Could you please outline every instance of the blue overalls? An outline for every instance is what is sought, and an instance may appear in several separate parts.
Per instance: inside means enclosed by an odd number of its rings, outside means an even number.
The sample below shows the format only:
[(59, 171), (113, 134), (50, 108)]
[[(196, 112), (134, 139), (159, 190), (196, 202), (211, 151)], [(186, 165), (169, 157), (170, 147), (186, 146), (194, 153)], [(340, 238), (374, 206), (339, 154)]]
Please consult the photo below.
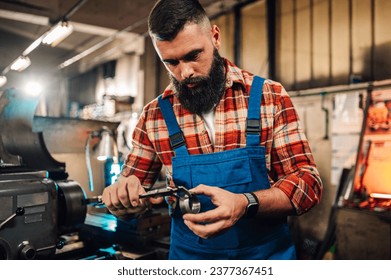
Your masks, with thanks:
[[(189, 155), (186, 146), (183, 136), (168, 98), (162, 99), (161, 95), (158, 99), (169, 133), (171, 144), (176, 156), (172, 158), (173, 181), (178, 185), (184, 186), (189, 189), (193, 188), (200, 184), (211, 186), (217, 186), (233, 193), (253, 192), (258, 190), (270, 188), (266, 166), (265, 147), (260, 146), (260, 108), (264, 78), (254, 77), (249, 100), (246, 134), (246, 147), (227, 151), (208, 154)], [(212, 238), (206, 239), (197, 236), (184, 224), (178, 204), (172, 216), (171, 240), (169, 258), (186, 260), (195, 259), (295, 259), (295, 251), (286, 219), (272, 219), (242, 218), (234, 226), (224, 233)], [(201, 212), (215, 208), (208, 196), (198, 195), (201, 202)], [(262, 210), (262, 200), (260, 204)]]

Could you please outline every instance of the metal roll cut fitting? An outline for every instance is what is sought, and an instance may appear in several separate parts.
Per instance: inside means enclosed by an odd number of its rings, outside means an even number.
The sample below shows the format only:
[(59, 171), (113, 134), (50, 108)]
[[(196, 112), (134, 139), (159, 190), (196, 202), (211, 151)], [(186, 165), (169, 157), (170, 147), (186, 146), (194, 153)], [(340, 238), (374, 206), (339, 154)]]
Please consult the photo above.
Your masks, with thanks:
[(153, 190), (139, 196), (140, 198), (155, 197), (173, 196), (179, 198), (179, 207), (183, 214), (190, 213), (196, 214), (200, 212), (201, 208), (201, 205), (197, 195), (193, 194), (183, 186), (178, 186), (174, 188), (165, 188)]
[(200, 212), (201, 206), (200, 202), (198, 198), (195, 194), (193, 194), (189, 193), (191, 194), (186, 194), (183, 196), (179, 198), (179, 205), (181, 210), (183, 214), (190, 213), (196, 214)]

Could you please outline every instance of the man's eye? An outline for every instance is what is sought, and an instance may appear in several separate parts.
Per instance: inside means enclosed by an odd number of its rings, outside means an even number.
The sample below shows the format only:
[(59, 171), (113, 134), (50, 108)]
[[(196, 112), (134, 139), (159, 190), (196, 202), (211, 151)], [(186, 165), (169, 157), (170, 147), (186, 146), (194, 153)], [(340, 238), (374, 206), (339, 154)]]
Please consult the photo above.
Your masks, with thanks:
[(195, 54), (193, 54), (187, 57), (186, 58), (187, 61), (196, 61), (199, 57), (199, 53)]
[(165, 64), (169, 66), (174, 66), (178, 65), (179, 62), (177, 61), (165, 61)]

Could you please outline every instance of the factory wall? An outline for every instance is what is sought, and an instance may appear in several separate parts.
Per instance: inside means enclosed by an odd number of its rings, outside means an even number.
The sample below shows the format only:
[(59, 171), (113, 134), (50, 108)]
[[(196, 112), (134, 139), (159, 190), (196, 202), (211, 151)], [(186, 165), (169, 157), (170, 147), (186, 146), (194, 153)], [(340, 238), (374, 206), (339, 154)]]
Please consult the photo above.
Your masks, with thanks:
[[(288, 91), (336, 85), (346, 85), (352, 82), (382, 80), (391, 78), (391, 33), (387, 31), (390, 24), (391, 2), (386, 0), (276, 0), (276, 10), (273, 18), (275, 33), (275, 50), (269, 50), (268, 33), (268, 1), (257, 1), (211, 19), (213, 24), (220, 26), (222, 45), (220, 53), (238, 65), (258, 75), (280, 81)], [(163, 91), (168, 81), (166, 70), (157, 59), (159, 92)], [(275, 61), (273, 77), (270, 74), (270, 64)], [(146, 36), (146, 42), (151, 39)]]
[(278, 0), (276, 21), (277, 27), (277, 46), (276, 51), (277, 63), (276, 79), (282, 81), (288, 89), (301, 89), (349, 83), (353, 80), (370, 81), (387, 79), (391, 77), (391, 57), (390, 53), (391, 43), (391, 34), (388, 29), (390, 22), (391, 2), (386, 0)]
[[(212, 23), (219, 25), (222, 32), (222, 55), (232, 60), (240, 66), (256, 74), (277, 80), (283, 83), (287, 90), (306, 89), (333, 85), (348, 84), (353, 81), (364, 81), (383, 80), (391, 77), (391, 33), (387, 30), (390, 25), (391, 2), (386, 0), (276, 0), (276, 13), (274, 19), (276, 31), (276, 48), (269, 53), (268, 46), (268, 33), (267, 18), (268, 14), (267, 1), (256, 1), (251, 4), (238, 8), (239, 12), (233, 11), (212, 20)], [(272, 60), (270, 55), (275, 55), (275, 65), (276, 72), (274, 77), (269, 77), (269, 64)], [(240, 47), (239, 54), (235, 56), (234, 49)], [(234, 39), (239, 33), (240, 42)], [(240, 25), (236, 23), (239, 19)]]

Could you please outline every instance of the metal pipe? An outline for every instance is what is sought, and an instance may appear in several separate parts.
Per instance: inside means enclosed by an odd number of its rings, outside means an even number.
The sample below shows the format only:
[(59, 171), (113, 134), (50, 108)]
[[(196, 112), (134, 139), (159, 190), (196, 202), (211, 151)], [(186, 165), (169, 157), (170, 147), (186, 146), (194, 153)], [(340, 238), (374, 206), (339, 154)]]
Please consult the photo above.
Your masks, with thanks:
[(321, 108), (325, 113), (325, 134), (323, 138), (324, 140), (328, 140), (329, 138), (329, 112), (328, 108), (324, 105), (325, 97), (325, 93), (322, 92), (321, 95), (322, 96), (321, 103)]
[[(64, 20), (68, 20), (72, 15), (73, 17), (73, 14), (79, 10), (88, 0), (79, 0), (76, 4), (69, 9), (67, 13), (65, 13), (65, 14), (62, 18), (63, 21)], [(59, 20), (57, 21), (60, 21), (61, 19)]]
[(353, 92), (362, 91), (366, 91), (374, 89), (387, 88), (391, 88), (391, 80), (386, 80), (382, 81), (368, 82), (346, 85), (334, 86), (321, 88), (317, 88), (304, 90), (291, 91), (287, 93), (292, 97), (300, 97), (315, 96), (333, 94)]

